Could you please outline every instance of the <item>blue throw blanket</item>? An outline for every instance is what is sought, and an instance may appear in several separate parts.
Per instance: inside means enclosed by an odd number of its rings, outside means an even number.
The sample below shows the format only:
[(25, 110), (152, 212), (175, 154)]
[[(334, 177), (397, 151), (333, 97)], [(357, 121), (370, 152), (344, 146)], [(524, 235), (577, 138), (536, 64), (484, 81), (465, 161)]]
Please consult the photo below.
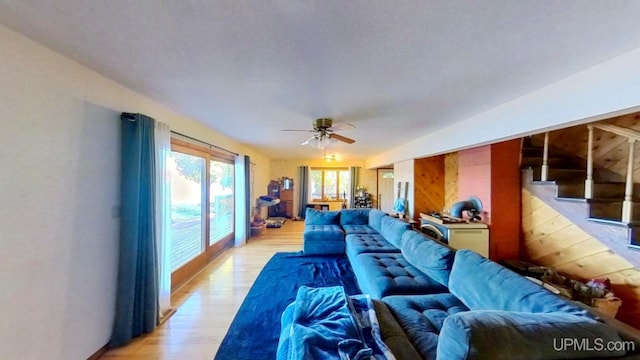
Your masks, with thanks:
[(380, 330), (370, 296), (360, 295), (348, 297), (341, 286), (318, 288), (313, 288), (302, 286), (298, 291), (295, 301), (287, 307), (282, 316), (282, 328), (278, 346), (277, 360), (310, 359), (391, 360), (395, 359), (388, 348), (381, 339)]

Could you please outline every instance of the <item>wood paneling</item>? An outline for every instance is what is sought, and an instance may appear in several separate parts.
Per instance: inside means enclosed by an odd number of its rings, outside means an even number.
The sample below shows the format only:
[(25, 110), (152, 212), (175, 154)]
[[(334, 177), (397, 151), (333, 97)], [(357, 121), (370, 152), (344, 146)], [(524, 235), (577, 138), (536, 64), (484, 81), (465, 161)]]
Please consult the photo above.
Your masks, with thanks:
[(492, 259), (496, 260), (520, 258), (521, 210), (520, 155), (521, 141), (517, 139), (491, 145), (491, 198), (490, 253)]
[(445, 154), (444, 157), (444, 209), (450, 209), (453, 204), (459, 200), (458, 191), (458, 152)]
[(579, 228), (568, 219), (527, 190), (522, 188), (522, 217), (524, 257), (531, 262), (553, 268), (579, 280), (587, 280), (593, 278), (609, 278), (612, 282), (614, 293), (623, 300), (623, 304), (618, 314), (617, 318), (640, 329), (640, 271), (626, 260), (610, 251), (606, 246)]
[[(593, 146), (594, 168), (601, 170), (597, 175), (604, 181), (624, 181), (626, 175), (626, 171), (629, 145), (626, 138), (598, 129), (594, 129), (594, 142)], [(564, 153), (568, 153), (586, 160), (587, 154), (587, 136), (588, 134), (587, 125), (580, 125), (550, 132), (550, 144), (552, 148), (551, 153), (556, 149)], [(610, 119), (602, 122), (640, 131), (640, 113), (634, 113)], [(634, 167), (634, 177), (636, 181), (640, 181), (640, 157), (636, 157)], [(543, 134), (539, 134), (534, 137), (539, 145), (543, 138)]]
[(414, 160), (414, 207), (413, 216), (414, 220), (419, 220), (419, 213), (424, 212), (441, 211), (444, 206), (445, 172), (443, 155)]

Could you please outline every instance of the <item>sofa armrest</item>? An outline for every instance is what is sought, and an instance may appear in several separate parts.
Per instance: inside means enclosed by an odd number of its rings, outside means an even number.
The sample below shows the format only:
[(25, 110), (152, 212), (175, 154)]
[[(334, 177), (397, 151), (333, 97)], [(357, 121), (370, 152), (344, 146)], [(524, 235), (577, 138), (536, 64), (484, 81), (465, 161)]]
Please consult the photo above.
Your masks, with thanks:
[[(463, 312), (447, 317), (440, 332), (436, 357), (446, 359), (512, 359), (515, 353), (522, 358), (533, 359), (551, 359), (613, 357), (626, 355), (625, 349), (621, 349), (622, 341), (618, 334), (607, 325), (587, 317), (561, 313), (535, 313), (484, 310)], [(610, 349), (609, 344), (615, 344)]]

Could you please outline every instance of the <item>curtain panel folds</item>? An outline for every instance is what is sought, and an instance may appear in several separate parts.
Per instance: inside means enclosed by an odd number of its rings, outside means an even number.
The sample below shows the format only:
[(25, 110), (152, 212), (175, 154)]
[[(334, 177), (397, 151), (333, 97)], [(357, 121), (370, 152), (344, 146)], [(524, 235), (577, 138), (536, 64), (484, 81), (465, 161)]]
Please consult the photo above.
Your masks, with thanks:
[(351, 208), (355, 207), (355, 202), (356, 190), (358, 185), (359, 179), (358, 174), (359, 176), (359, 167), (350, 167), (349, 169), (351, 183), (350, 181), (349, 207)]
[(303, 219), (305, 218), (306, 206), (308, 202), (309, 182), (309, 171), (310, 171), (308, 166), (301, 166), (300, 169), (299, 202), (299, 209), (298, 216)]
[(170, 172), (167, 166), (168, 160), (171, 155), (171, 133), (169, 125), (155, 120), (154, 135), (156, 167), (155, 181), (156, 187), (155, 217), (156, 225), (156, 242), (159, 273), (158, 292), (159, 314), (160, 318), (166, 316), (172, 309), (170, 299), (171, 301), (171, 185)]
[(156, 221), (155, 217), (156, 197), (156, 168), (154, 130), (154, 119), (143, 115), (126, 113), (121, 116), (122, 133), (121, 152), (121, 208), (119, 254), (119, 264), (115, 319), (109, 346), (115, 347), (127, 344), (132, 338), (152, 331), (157, 325), (159, 312), (158, 301), (158, 255), (156, 241)]

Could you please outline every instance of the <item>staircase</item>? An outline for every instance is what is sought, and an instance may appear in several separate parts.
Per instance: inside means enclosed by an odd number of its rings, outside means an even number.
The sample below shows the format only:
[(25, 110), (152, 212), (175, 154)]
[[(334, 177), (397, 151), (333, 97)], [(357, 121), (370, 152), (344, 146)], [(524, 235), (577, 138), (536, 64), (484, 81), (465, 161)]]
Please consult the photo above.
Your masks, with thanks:
[[(623, 203), (625, 195), (625, 182), (607, 182), (602, 180), (611, 176), (601, 176), (602, 169), (593, 168), (593, 178), (594, 182), (591, 200), (585, 198), (585, 180), (587, 176), (586, 164), (583, 158), (563, 153), (557, 150), (550, 151), (547, 161), (548, 168), (546, 181), (542, 181), (542, 169), (544, 148), (534, 140), (530, 138), (523, 138), (521, 166), (523, 170), (529, 170), (523, 172), (523, 183), (531, 185), (539, 197), (546, 198), (555, 203), (550, 205), (597, 238), (608, 237), (610, 241), (604, 242), (616, 242), (615, 248), (626, 249), (630, 248), (640, 250), (640, 198), (636, 197), (632, 198), (632, 216), (630, 222), (622, 222)], [(640, 186), (636, 185), (635, 194), (640, 193)], [(624, 244), (620, 244), (621, 238), (627, 239)]]

